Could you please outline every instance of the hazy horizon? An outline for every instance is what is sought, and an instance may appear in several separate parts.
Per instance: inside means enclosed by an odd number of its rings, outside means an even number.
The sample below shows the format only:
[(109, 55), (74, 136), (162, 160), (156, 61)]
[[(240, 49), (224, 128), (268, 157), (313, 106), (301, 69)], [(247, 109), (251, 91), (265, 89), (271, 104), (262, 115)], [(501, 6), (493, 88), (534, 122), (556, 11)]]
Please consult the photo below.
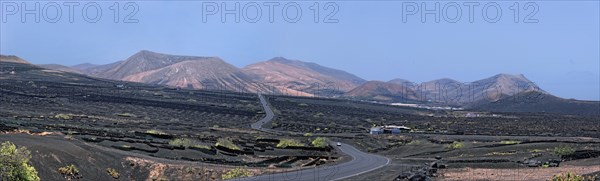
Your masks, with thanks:
[[(539, 9), (533, 17), (538, 23), (514, 22), (510, 7), (513, 2), (498, 1), (504, 13), (500, 22), (492, 23), (484, 21), (476, 13), (474, 23), (467, 22), (464, 7), (462, 21), (450, 23), (443, 20), (439, 24), (433, 21), (434, 16), (425, 16), (430, 19), (423, 24), (419, 16), (408, 16), (407, 22), (403, 22), (402, 2), (334, 1), (339, 9), (333, 18), (339, 21), (333, 23), (313, 22), (310, 7), (313, 2), (298, 1), (303, 9), (301, 21), (294, 23), (285, 22), (276, 14), (274, 23), (265, 20), (254, 23), (243, 21), (233, 22), (233, 16), (227, 16), (231, 20), (223, 23), (218, 15), (208, 16), (207, 22), (203, 22), (202, 2), (187, 1), (177, 3), (152, 1), (136, 3), (140, 9), (135, 15), (136, 23), (112, 22), (111, 2), (98, 2), (103, 10), (102, 20), (95, 23), (84, 22), (81, 17), (76, 15), (73, 23), (68, 22), (64, 7), (62, 21), (48, 24), (43, 17), (39, 23), (33, 22), (34, 16), (26, 16), (27, 22), (21, 22), (20, 16), (3, 13), (0, 31), (0, 54), (15, 55), (37, 64), (52, 64), (73, 65), (82, 63), (105, 64), (123, 60), (141, 50), (148, 50), (167, 54), (201, 56), (217, 56), (238, 67), (270, 59), (278, 56), (314, 63), (348, 72), (367, 80), (377, 80), (386, 81), (397, 78), (418, 82), (423, 82), (448, 77), (465, 83), (489, 77), (500, 73), (522, 74), (546, 91), (559, 97), (586, 100), (600, 100), (600, 17), (598, 1), (556, 2), (536, 2)], [(529, 13), (523, 7), (525, 2), (521, 2), (521, 19)], [(481, 1), (479, 8), (487, 1)], [(241, 1), (242, 5), (249, 2)], [(324, 8), (322, 14), (327, 14)]]

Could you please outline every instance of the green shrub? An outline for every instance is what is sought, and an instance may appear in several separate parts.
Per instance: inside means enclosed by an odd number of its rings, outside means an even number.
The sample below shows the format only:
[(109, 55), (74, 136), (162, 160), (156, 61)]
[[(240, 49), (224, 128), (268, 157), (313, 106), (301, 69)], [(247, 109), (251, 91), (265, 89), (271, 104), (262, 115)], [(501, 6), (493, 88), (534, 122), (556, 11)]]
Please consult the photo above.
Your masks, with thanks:
[(575, 152), (575, 149), (570, 146), (566, 145), (562, 145), (564, 146), (555, 147), (554, 152), (556, 155), (561, 156), (567, 155), (571, 154)]
[(542, 168), (549, 168), (549, 164), (548, 163), (544, 163), (543, 165), (542, 163)]
[(174, 139), (170, 141), (169, 140), (169, 145), (177, 146), (190, 147), (200, 148), (207, 149), (211, 149), (209, 146), (203, 145), (198, 142), (197, 141), (186, 138), (176, 138), (178, 139)]
[(209, 146), (199, 144), (190, 146), (188, 147), (197, 148), (209, 150), (213, 149)]
[(72, 118), (72, 116), (67, 114), (58, 114), (54, 116), (54, 117), (58, 119), (71, 120)]
[(74, 167), (76, 166), (72, 164), (64, 167), (60, 167), (58, 170), (58, 172), (65, 176), (67, 178), (73, 178), (78, 176), (79, 172), (78, 168)]
[(544, 152), (544, 150), (538, 149), (533, 149), (531, 150), (527, 150), (531, 153), (537, 153)]
[(464, 147), (464, 144), (465, 143), (461, 142), (454, 141), (452, 144), (446, 145), (446, 148), (451, 149), (460, 149)]
[(39, 181), (40, 179), (37, 174), (38, 174), (35, 168), (29, 164), (29, 159), (31, 158), (30, 151), (23, 147), (18, 148), (11, 142), (7, 141), (3, 142), (0, 151), (0, 180), (28, 181)]
[(315, 147), (320, 147), (322, 148), (328, 146), (327, 139), (326, 139), (322, 137), (318, 137), (312, 141), (312, 145)]
[(178, 139), (174, 139), (170, 141), (169, 140), (169, 145), (178, 146), (182, 146), (187, 147), (195, 145), (196, 143), (195, 141), (185, 138), (176, 138)]
[(565, 174), (560, 173), (562, 174), (555, 175), (552, 177), (552, 181), (583, 181), (586, 179), (582, 176), (581, 176), (569, 171)]
[(242, 150), (230, 140), (225, 138), (219, 138), (216, 143), (215, 146), (222, 146), (232, 150)]
[(224, 180), (238, 178), (247, 177), (252, 176), (252, 173), (248, 170), (244, 168), (236, 168), (231, 170), (230, 170), (221, 176), (222, 179)]
[(120, 175), (117, 171), (116, 169), (112, 168), (107, 168), (106, 170), (109, 176), (113, 177), (114, 179), (118, 179)]
[(285, 148), (289, 146), (303, 146), (305, 145), (296, 140), (292, 139), (281, 139), (279, 143), (276, 146), (276, 147), (281, 148)]

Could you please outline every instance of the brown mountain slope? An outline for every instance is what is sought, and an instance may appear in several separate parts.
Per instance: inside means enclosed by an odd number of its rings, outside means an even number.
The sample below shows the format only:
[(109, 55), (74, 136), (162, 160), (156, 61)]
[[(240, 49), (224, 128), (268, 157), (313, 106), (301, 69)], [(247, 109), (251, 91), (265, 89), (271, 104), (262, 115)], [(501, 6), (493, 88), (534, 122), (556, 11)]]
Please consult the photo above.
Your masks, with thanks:
[(209, 59), (213, 57), (206, 57), (184, 56), (162, 54), (149, 51), (145, 50), (142, 50), (110, 69), (99, 73), (96, 75), (99, 77), (119, 80), (131, 75), (139, 73), (158, 69), (181, 62), (191, 60), (198, 60)]
[(191, 60), (187, 60), (164, 67), (127, 76), (121, 79), (127, 81), (150, 83), (180, 87), (185, 87), (199, 89), (219, 89), (252, 92), (259, 90), (258, 85), (253, 84), (251, 77), (245, 74), (239, 69), (229, 64), (218, 58), (201, 58), (203, 59)]
[(473, 82), (469, 84), (470, 88), (469, 88), (473, 93), (473, 100), (475, 100), (470, 102), (486, 99), (492, 101), (497, 100), (506, 95), (511, 96), (522, 92), (533, 91), (544, 92), (535, 83), (531, 81), (521, 74), (516, 75), (506, 74), (497, 74), (497, 75), (484, 79)]
[(283, 89), (288, 89), (313, 94), (330, 94), (334, 96), (350, 90), (365, 82), (366, 81), (347, 72), (318, 65), (318, 64), (286, 59), (281, 57), (277, 57), (270, 60), (249, 65), (242, 69), (249, 74), (258, 76), (258, 81)]
[(19, 57), (12, 55), (0, 55), (0, 62), (7, 62), (16, 63), (27, 64), (31, 64), (31, 63), (27, 61), (22, 59)]
[(256, 78), (246, 74), (238, 68), (229, 64), (217, 57), (207, 57), (189, 56), (171, 55), (152, 52), (144, 50), (135, 54), (123, 61), (106, 65), (96, 66), (83, 70), (90, 75), (116, 80), (156, 84), (179, 87), (198, 89), (226, 90), (230, 91), (249, 92), (263, 92), (272, 91), (265, 86), (257, 84), (253, 82)]

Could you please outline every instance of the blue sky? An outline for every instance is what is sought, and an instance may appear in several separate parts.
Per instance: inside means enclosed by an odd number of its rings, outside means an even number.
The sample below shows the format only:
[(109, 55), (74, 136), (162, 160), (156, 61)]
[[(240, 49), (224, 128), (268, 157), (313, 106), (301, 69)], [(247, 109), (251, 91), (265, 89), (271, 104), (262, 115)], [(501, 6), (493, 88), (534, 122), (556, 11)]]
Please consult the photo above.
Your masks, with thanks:
[[(302, 11), (302, 18), (296, 23), (285, 22), (281, 8), (290, 1), (282, 2), (275, 7), (274, 22), (268, 20), (268, 8), (261, 1), (262, 15), (258, 23), (250, 23), (241, 18), (241, 22), (235, 23), (233, 15), (228, 15), (225, 23), (221, 22), (220, 14), (206, 16), (208, 21), (203, 23), (203, 1), (149, 1), (135, 2), (139, 10), (133, 17), (140, 22), (123, 24), (122, 20), (133, 8), (124, 9), (125, 2), (119, 1), (120, 12), (119, 23), (113, 22), (114, 12), (109, 8), (115, 1), (98, 1), (103, 14), (97, 23), (89, 23), (84, 20), (82, 9), (85, 4), (93, 1), (83, 2), (74, 7), (74, 22), (69, 22), (67, 7), (60, 2), (62, 13), (57, 23), (48, 23), (44, 17), (51, 19), (57, 14), (50, 1), (39, 1), (41, 10), (48, 6), (37, 24), (33, 15), (26, 15), (25, 22), (21, 22), (20, 12), (11, 16), (13, 2), (21, 9), (23, 4), (17, 1), (2, 1), (0, 31), (0, 53), (16, 55), (37, 64), (54, 63), (72, 65), (86, 62), (104, 64), (124, 59), (142, 49), (172, 54), (207, 56), (218, 56), (239, 67), (278, 56), (312, 62), (347, 71), (368, 80), (387, 80), (399, 78), (420, 82), (441, 78), (452, 78), (464, 82), (468, 82), (488, 77), (498, 73), (523, 74), (543, 89), (559, 97), (589, 100), (600, 100), (600, 18), (598, 1), (545, 1), (527, 5), (523, 1), (496, 1), (503, 14), (496, 23), (488, 23), (484, 18), (482, 7), (491, 1), (480, 1), (474, 8), (474, 22), (469, 22), (467, 7), (459, 0), (462, 13), (457, 23), (449, 23), (443, 17), (453, 18), (456, 12), (451, 1), (426, 1), (425, 7), (431, 9), (438, 2), (441, 10), (446, 6), (449, 11), (443, 11), (439, 23), (434, 22), (434, 15), (426, 15), (426, 22), (421, 22), (420, 13), (405, 16), (407, 21), (403, 23), (403, 7), (408, 8), (412, 1), (333, 1), (338, 9), (332, 19), (337, 19), (338, 23), (323, 23), (323, 19), (333, 10), (333, 5), (324, 10), (326, 1), (297, 1)], [(256, 12), (250, 4), (254, 1), (238, 1), (241, 7), (248, 6), (248, 18), (254, 16)], [(319, 23), (313, 22), (314, 12), (309, 7), (319, 2)], [(537, 19), (538, 23), (524, 23), (523, 19), (533, 11), (535, 5), (537, 12), (529, 19)], [(519, 3), (519, 23), (514, 23), (514, 6), (515, 2)], [(492, 6), (486, 12), (491, 19), (497, 14)], [(96, 13), (91, 5), (86, 12), (90, 18)], [(26, 1), (26, 8), (32, 9), (36, 1)], [(236, 1), (226, 1), (227, 8), (232, 8)], [(288, 7), (288, 16), (293, 17), (296, 12)]]

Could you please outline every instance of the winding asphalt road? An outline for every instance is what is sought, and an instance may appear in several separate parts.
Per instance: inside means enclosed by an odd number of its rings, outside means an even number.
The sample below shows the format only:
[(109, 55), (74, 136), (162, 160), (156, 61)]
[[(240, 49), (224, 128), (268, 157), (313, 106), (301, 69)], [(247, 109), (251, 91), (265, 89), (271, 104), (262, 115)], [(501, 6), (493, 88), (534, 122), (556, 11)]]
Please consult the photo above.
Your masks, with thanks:
[[(245, 178), (235, 179), (233, 180), (248, 181), (315, 181), (340, 180), (352, 177), (378, 169), (389, 164), (390, 160), (387, 158), (382, 156), (363, 152), (350, 145), (342, 143), (341, 146), (336, 146), (340, 151), (352, 157), (352, 160), (350, 161), (335, 165), (314, 167), (313, 168), (281, 173), (266, 174), (258, 176)], [(259, 94), (259, 98), (263, 107), (264, 107), (266, 116), (259, 121), (251, 125), (252, 128), (262, 131), (274, 133), (278, 133), (278, 131), (265, 128), (261, 126), (271, 121), (274, 115), (263, 96)], [(335, 145), (332, 141), (330, 144)]]
[(265, 111), (265, 117), (260, 120), (259, 121), (252, 124), (251, 125), (252, 128), (258, 130), (273, 133), (278, 133), (277, 131), (261, 127), (265, 124), (271, 122), (274, 116), (274, 114), (273, 112), (268, 105), (267, 101), (266, 100), (261, 94), (258, 95), (261, 103)]

